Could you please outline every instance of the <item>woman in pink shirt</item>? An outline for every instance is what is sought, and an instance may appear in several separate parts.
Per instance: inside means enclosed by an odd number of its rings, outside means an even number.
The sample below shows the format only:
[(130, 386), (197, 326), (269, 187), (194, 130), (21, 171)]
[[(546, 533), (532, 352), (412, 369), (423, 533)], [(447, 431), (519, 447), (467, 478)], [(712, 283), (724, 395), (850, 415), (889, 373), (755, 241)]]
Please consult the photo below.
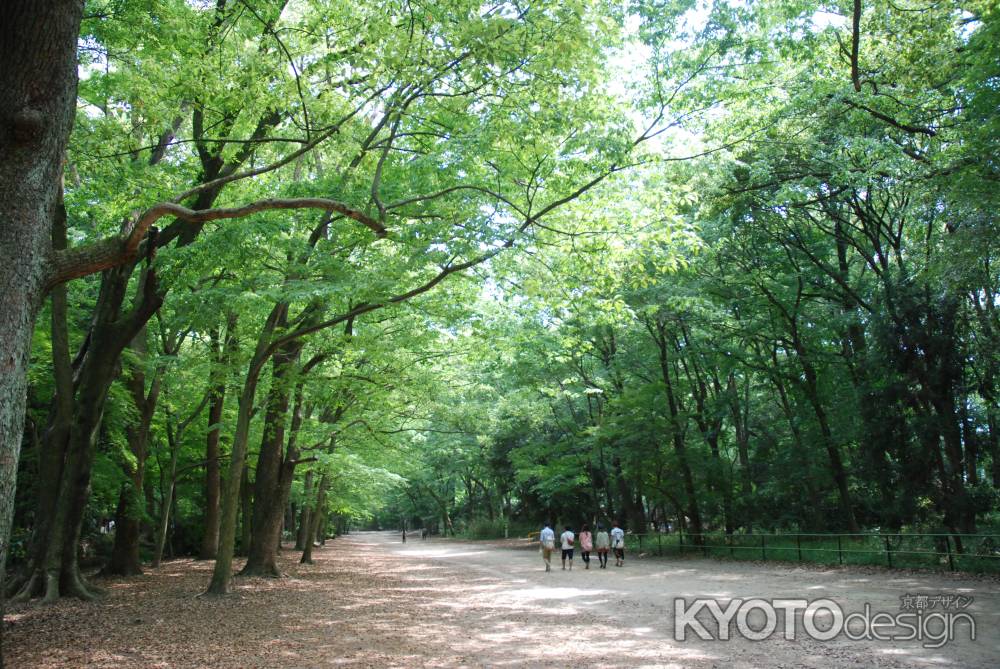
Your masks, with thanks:
[(588, 525), (584, 525), (579, 536), (581, 552), (581, 557), (585, 565), (585, 569), (589, 569), (590, 553), (593, 547), (593, 541), (592, 534)]

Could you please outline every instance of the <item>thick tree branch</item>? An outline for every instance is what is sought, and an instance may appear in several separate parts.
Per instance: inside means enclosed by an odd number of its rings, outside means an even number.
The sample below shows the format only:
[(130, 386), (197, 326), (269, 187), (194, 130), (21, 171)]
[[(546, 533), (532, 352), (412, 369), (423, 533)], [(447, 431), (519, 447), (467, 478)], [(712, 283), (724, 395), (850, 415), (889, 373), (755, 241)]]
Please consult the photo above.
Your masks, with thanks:
[(324, 198), (262, 199), (240, 207), (230, 208), (219, 208), (196, 211), (175, 203), (159, 203), (136, 217), (127, 226), (122, 236), (67, 250), (56, 252), (51, 277), (48, 282), (49, 287), (133, 260), (137, 256), (140, 245), (146, 234), (159, 219), (168, 216), (191, 223), (202, 223), (214, 220), (242, 218), (258, 212), (283, 209), (319, 209), (336, 212), (360, 222), (371, 230), (380, 238), (387, 234), (385, 227), (379, 222), (341, 202)]

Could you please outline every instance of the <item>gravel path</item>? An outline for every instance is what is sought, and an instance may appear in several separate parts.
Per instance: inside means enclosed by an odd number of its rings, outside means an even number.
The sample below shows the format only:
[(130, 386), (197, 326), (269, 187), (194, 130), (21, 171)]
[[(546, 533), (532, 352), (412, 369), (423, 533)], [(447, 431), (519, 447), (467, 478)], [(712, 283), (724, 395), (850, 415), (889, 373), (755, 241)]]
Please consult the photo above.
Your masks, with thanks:
[[(624, 569), (584, 570), (577, 559), (573, 571), (545, 573), (538, 552), (496, 543), (412, 539), (404, 546), (395, 533), (360, 533), (337, 539), (315, 553), (316, 565), (299, 566), (289, 550), (281, 557), (286, 579), (237, 579), (235, 595), (220, 599), (196, 597), (207, 583), (212, 563), (175, 560), (143, 576), (106, 583), (110, 594), (99, 602), (15, 605), (7, 611), (4, 645), (8, 666), (42, 669), (60, 667), (451, 667), (474, 666), (515, 667), (1000, 667), (1000, 588), (994, 580), (948, 575), (853, 569), (794, 568), (780, 565), (700, 560), (629, 560)], [(725, 609), (731, 598), (830, 598), (850, 613), (870, 604), (872, 612), (900, 613), (901, 597), (908, 595), (959, 595), (975, 599), (965, 610), (976, 618), (977, 640), (969, 641), (967, 625), (957, 626), (956, 640), (932, 650), (915, 641), (848, 640), (842, 636), (823, 642), (805, 638), (799, 611), (795, 640), (784, 640), (782, 617), (774, 634), (764, 641), (698, 639), (689, 629), (686, 641), (674, 641), (674, 597), (713, 597)], [(750, 625), (758, 629), (764, 619), (751, 614)]]

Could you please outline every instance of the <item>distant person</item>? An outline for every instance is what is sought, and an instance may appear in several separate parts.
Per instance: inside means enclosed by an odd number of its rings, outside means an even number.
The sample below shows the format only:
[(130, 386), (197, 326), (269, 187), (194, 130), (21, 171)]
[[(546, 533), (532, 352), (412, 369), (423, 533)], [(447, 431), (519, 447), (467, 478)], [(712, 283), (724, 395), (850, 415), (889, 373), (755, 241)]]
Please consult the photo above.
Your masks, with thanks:
[(618, 522), (615, 521), (610, 533), (611, 543), (616, 559), (616, 566), (622, 567), (625, 559), (625, 552), (624, 554), (625, 545), (624, 530), (620, 527)]
[(607, 565), (609, 547), (610, 545), (610, 540), (608, 532), (604, 530), (603, 526), (599, 524), (597, 527), (597, 533), (595, 539), (596, 550), (600, 564), (600, 569), (605, 569)]
[(562, 569), (567, 570), (567, 559), (569, 564), (569, 570), (572, 570), (572, 564), (574, 548), (575, 536), (570, 527), (566, 526), (564, 532), (560, 535), (562, 551)]
[(593, 548), (593, 537), (589, 527), (590, 526), (585, 524), (582, 528), (579, 538), (581, 554), (581, 558), (585, 565), (585, 569), (589, 569), (590, 555)]
[(555, 536), (554, 531), (550, 528), (547, 522), (543, 528), (539, 536), (543, 560), (545, 564), (545, 572), (551, 571), (551, 554), (554, 549), (555, 543)]

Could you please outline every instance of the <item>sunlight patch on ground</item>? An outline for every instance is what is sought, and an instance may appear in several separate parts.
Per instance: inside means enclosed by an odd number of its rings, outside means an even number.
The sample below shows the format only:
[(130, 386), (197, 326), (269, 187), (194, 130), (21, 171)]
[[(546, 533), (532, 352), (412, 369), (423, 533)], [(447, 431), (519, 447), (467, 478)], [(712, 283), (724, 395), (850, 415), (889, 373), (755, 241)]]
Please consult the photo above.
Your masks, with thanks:
[(398, 552), (403, 555), (417, 557), (445, 558), (456, 557), (467, 557), (483, 555), (487, 551), (460, 551), (452, 549), (442, 548), (436, 548), (434, 549), (404, 549)]
[(542, 599), (565, 600), (587, 596), (588, 597), (597, 595), (610, 594), (609, 590), (586, 589), (570, 587), (553, 587), (538, 586), (531, 588), (507, 590), (497, 594), (510, 597), (516, 600), (537, 600)]

